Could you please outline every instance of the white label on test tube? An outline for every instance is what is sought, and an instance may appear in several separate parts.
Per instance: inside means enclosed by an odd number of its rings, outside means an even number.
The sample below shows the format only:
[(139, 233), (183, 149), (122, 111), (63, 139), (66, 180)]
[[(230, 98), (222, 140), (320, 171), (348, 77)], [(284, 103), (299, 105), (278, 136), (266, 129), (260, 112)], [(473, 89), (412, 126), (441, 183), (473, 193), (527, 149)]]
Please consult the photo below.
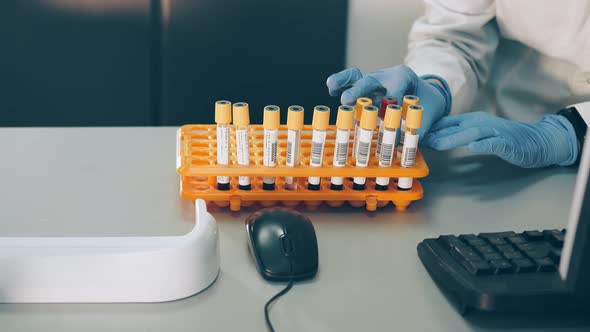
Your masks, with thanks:
[[(333, 164), (334, 167), (341, 167), (345, 166), (347, 162), (350, 134), (349, 130), (345, 130), (337, 129), (336, 135), (334, 155)], [(335, 185), (343, 185), (343, 177), (331, 177), (331, 183)]]
[(402, 153), (404, 144), (405, 136), (405, 129), (406, 129), (405, 125), (405, 121), (402, 117), (400, 127), (400, 138), (398, 147), (397, 156), (399, 158), (401, 158)]
[[(367, 130), (359, 127), (358, 134), (358, 144), (356, 160), (356, 167), (367, 167), (368, 165), (371, 145), (373, 134), (373, 130)], [(354, 177), (354, 184), (364, 185), (366, 181), (366, 177)]]
[[(393, 159), (393, 155), (395, 146), (395, 142), (397, 130), (384, 130), (382, 138), (382, 148), (381, 152), (379, 156), (379, 167), (390, 167), (392, 163)], [(389, 184), (389, 177), (377, 177), (375, 182), (379, 185), (386, 186)]]
[[(277, 147), (278, 137), (278, 130), (270, 130), (264, 129), (263, 156), (263, 165), (266, 167), (274, 167), (276, 164)], [(275, 177), (263, 177), (263, 183), (270, 184), (275, 184)]]
[[(229, 132), (230, 130), (229, 126), (217, 126), (217, 165), (224, 166), (229, 165), (229, 144), (230, 136)], [(225, 184), (229, 183), (230, 179), (228, 176), (217, 176), (217, 182), (221, 184)]]
[(420, 135), (414, 134), (415, 135), (407, 134), (406, 133), (404, 142), (402, 155), (401, 160), (401, 166), (406, 168), (414, 166), (415, 162), (417, 148), (418, 144), (419, 136)]
[[(419, 135), (414, 135), (406, 134), (405, 137), (401, 159), (401, 166), (406, 168), (413, 167), (415, 163), (417, 147), (418, 145)], [(411, 189), (413, 182), (413, 178), (401, 178), (401, 176), (398, 180), (398, 187), (402, 189)]]
[[(245, 166), (249, 166), (250, 160), (249, 151), (249, 147), (248, 130), (242, 129), (236, 129), (236, 137), (237, 153), (237, 157), (238, 165)], [(247, 176), (239, 176), (239, 186), (246, 186), (250, 185), (250, 178)]]
[[(313, 130), (312, 137), (312, 141), (310, 162), (310, 166), (315, 167), (320, 167), (322, 166), (324, 150), (326, 137), (326, 131)], [(309, 184), (316, 185), (320, 185), (320, 177), (309, 177), (308, 180)]]
[[(286, 165), (290, 167), (295, 167), (299, 164), (300, 150), (300, 131), (293, 130), (289, 129), (287, 135), (287, 142), (286, 161)], [(285, 180), (286, 184), (292, 185), (294, 181), (294, 177), (286, 177)]]
[(382, 119), (380, 118), (378, 118), (378, 134), (375, 152), (375, 156), (378, 157), (379, 157), (381, 151), (383, 139), (384, 131), (384, 123)]
[(356, 122), (354, 129), (354, 136), (352, 148), (352, 156), (353, 158), (357, 158), (358, 144), (359, 128), (360, 130), (359, 123), (360, 122)]

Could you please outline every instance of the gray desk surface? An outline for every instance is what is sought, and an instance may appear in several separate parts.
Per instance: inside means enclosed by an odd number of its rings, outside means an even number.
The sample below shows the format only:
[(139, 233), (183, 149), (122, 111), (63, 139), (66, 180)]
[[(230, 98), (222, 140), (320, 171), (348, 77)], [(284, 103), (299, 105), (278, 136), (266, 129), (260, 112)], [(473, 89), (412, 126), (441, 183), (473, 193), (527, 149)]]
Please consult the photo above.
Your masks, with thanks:
[[(488, 231), (560, 228), (565, 226), (575, 177), (575, 169), (521, 170), (487, 156), (469, 156), (457, 154), (428, 153), (426, 157), (431, 167), (431, 175), (425, 182), (425, 199), (410, 206), (406, 213), (397, 213), (390, 207), (373, 215), (352, 208), (326, 209), (309, 214), (316, 228), (320, 253), (320, 272), (314, 281), (296, 285), (293, 290), (273, 306), (271, 314), (277, 331), (426, 331), (551, 330), (587, 330), (590, 325), (577, 319), (555, 321), (548, 318), (534, 320), (516, 317), (493, 318), (476, 315), (465, 319), (458, 315), (433, 283), (417, 257), (415, 246), (424, 238), (437, 236), (442, 233), (474, 233)], [(187, 233), (191, 228), (192, 214), (191, 205), (179, 198), (174, 153), (175, 128), (56, 128), (52, 129), (0, 129), (0, 233), (4, 236), (93, 236), (172, 235)], [(0, 305), (0, 324), (2, 331), (239, 331), (265, 331), (262, 308), (265, 302), (284, 285), (267, 283), (258, 274), (249, 256), (243, 223), (246, 211), (236, 216), (220, 210), (214, 213), (220, 226), (222, 271), (216, 283), (205, 292), (184, 300), (157, 304), (114, 304)]]

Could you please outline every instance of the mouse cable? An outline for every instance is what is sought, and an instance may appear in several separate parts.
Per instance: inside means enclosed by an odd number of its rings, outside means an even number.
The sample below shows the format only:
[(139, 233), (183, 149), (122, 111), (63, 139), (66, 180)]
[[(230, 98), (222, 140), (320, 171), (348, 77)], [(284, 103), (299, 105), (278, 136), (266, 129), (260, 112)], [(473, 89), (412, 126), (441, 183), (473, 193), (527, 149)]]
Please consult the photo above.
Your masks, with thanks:
[[(292, 278), (290, 278), (289, 282), (286, 287), (272, 297), (272, 298), (268, 300), (264, 307), (264, 311), (266, 324), (270, 332), (275, 332), (275, 331), (269, 316), (269, 306), (276, 300), (288, 292), (293, 286), (294, 282)], [(293, 270), (293, 264), (292, 260), (289, 261), (290, 265), (290, 273), (292, 276)]]
[(270, 331), (273, 332), (275, 331), (269, 317), (269, 307), (274, 301), (282, 296), (288, 292), (292, 287), (294, 283), (292, 279), (291, 279), (286, 287), (271, 298), (265, 305), (264, 309), (265, 313), (265, 317), (266, 323)]

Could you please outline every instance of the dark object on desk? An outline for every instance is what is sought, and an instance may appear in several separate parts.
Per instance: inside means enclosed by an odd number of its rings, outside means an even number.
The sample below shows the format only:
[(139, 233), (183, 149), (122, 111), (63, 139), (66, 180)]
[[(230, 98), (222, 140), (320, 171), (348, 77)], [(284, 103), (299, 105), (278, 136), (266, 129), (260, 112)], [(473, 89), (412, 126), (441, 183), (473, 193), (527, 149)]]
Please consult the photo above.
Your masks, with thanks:
[(318, 247), (314, 228), (309, 219), (299, 212), (290, 209), (280, 208), (268, 208), (254, 213), (246, 219), (246, 225), (249, 246), (259, 271), (265, 279), (273, 281), (288, 281), (287, 286), (267, 301), (264, 308), (265, 320), (270, 332), (275, 331), (270, 320), (269, 311), (270, 304), (285, 294), (292, 288), (294, 281), (312, 278), (317, 273), (318, 265)]
[(302, 280), (315, 276), (318, 268), (318, 247), (314, 227), (307, 217), (297, 211), (281, 208), (269, 208), (253, 213), (246, 221), (249, 245), (259, 271), (266, 280), (277, 281)]
[(468, 234), (459, 236), (447, 235), (422, 241), (417, 248), (419, 257), (435, 282), (457, 307), (463, 315), (471, 309), (492, 312), (538, 313), (575, 312), (589, 310), (590, 298), (590, 189), (589, 181), (590, 167), (590, 135), (587, 135), (584, 150), (579, 168), (567, 232), (562, 230), (528, 231), (518, 234), (511, 231), (495, 233)]
[(459, 311), (464, 314), (470, 309), (504, 312), (533, 312), (572, 311), (580, 304), (575, 299), (575, 293), (571, 291), (561, 279), (557, 270), (560, 262), (565, 231), (553, 230), (541, 231), (529, 231), (518, 234), (514, 232), (484, 233), (477, 235), (469, 234), (460, 236), (446, 235), (433, 239), (427, 239), (418, 245), (418, 254), (432, 277), (438, 285), (458, 307)]

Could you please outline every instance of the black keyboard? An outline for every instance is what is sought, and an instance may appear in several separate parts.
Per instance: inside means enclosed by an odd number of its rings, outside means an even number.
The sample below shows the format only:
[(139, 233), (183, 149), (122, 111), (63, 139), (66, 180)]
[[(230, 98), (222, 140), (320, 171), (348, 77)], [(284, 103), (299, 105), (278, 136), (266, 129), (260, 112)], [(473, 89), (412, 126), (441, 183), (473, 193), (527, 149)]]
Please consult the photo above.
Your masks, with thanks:
[(472, 309), (499, 312), (536, 312), (574, 310), (577, 304), (573, 292), (569, 291), (560, 278), (558, 270), (566, 230), (554, 230), (517, 232), (510, 231), (504, 232), (440, 236), (436, 239), (426, 239), (418, 245), (418, 254), (423, 263), (439, 287), (456, 305), (461, 313), (465, 313)]

